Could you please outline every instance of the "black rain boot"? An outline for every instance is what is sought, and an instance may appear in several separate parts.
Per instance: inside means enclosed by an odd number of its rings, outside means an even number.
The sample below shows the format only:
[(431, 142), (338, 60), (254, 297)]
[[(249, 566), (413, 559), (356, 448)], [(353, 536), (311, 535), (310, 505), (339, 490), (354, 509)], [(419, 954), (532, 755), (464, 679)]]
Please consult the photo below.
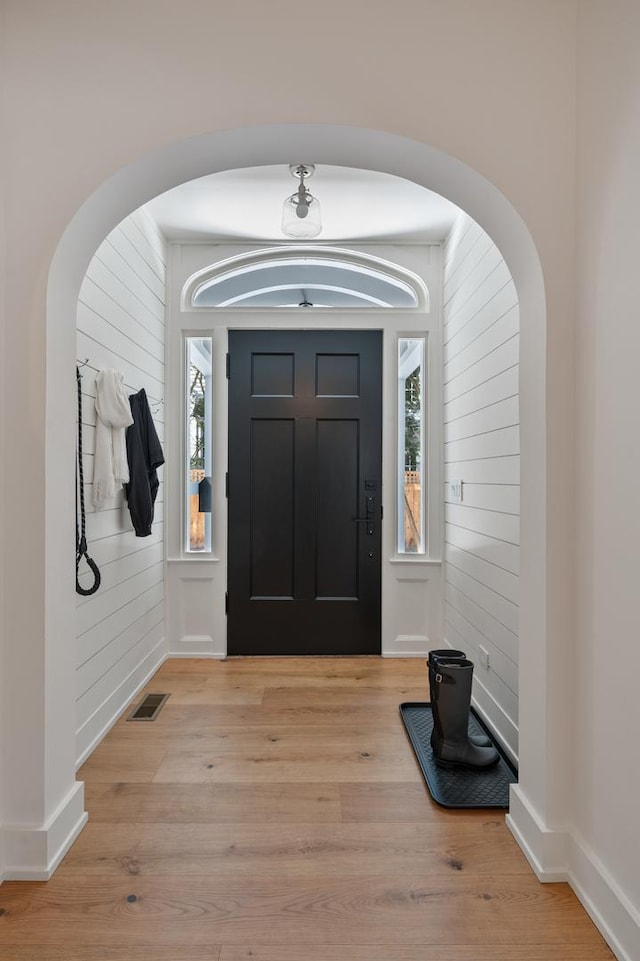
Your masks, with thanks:
[(488, 768), (499, 760), (499, 753), (492, 747), (483, 747), (470, 743), (468, 736), (468, 725), (471, 697), (473, 666), (472, 661), (460, 659), (458, 660), (438, 660), (435, 667), (434, 690), (439, 722), (438, 727), (434, 727), (434, 755), (437, 764), (443, 767), (462, 767), (474, 769)]
[[(433, 727), (431, 737), (431, 747), (434, 748), (434, 733), (439, 724), (434, 687), (435, 681), (435, 664), (438, 659), (462, 660), (466, 660), (466, 654), (462, 651), (450, 649), (437, 649), (429, 652), (427, 663), (433, 721)], [(486, 735), (475, 735), (469, 734), (468, 736), (471, 743), (477, 746), (492, 746), (492, 742)], [(442, 732), (440, 729), (440, 738), (442, 738)]]

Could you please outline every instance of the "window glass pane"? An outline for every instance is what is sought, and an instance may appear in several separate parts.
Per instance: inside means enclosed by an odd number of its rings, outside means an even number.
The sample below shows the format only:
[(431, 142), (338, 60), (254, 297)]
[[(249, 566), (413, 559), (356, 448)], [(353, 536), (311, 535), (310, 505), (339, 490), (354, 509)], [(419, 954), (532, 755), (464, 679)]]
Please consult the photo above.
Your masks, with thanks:
[(422, 305), (427, 296), (418, 280), (403, 271), (404, 279), (397, 275), (397, 270), (385, 270), (371, 263), (365, 264), (363, 255), (357, 255), (357, 261), (346, 257), (342, 260), (311, 256), (307, 253), (299, 256), (288, 254), (276, 259), (272, 256), (241, 266), (233, 265), (225, 269), (212, 267), (212, 276), (201, 282), (192, 295), (192, 305), (197, 308), (217, 307), (232, 308), (295, 308), (303, 306), (311, 308), (401, 308), (412, 309)]
[(425, 439), (425, 389), (424, 376), (425, 338), (400, 338), (399, 342), (398, 359), (398, 553), (424, 553), (425, 549), (425, 465), (424, 461)]
[(211, 385), (212, 363), (212, 337), (186, 337), (186, 550), (192, 552), (211, 552), (211, 530), (212, 472), (211, 456), (212, 436), (212, 392)]

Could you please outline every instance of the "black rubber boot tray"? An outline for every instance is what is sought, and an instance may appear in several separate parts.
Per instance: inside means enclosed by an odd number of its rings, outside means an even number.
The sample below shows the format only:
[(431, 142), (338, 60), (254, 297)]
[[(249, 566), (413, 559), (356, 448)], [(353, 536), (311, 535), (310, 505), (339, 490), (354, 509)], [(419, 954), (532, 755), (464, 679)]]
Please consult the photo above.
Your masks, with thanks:
[(494, 808), (509, 809), (509, 784), (517, 782), (517, 771), (475, 711), (471, 709), (469, 728), (471, 734), (479, 735), (486, 734), (500, 755), (499, 761), (489, 769), (474, 771), (461, 768), (448, 769), (437, 766), (430, 743), (433, 721), (430, 703), (406, 702), (400, 705), (400, 713), (430, 793), (435, 801), (442, 806), (452, 808)]

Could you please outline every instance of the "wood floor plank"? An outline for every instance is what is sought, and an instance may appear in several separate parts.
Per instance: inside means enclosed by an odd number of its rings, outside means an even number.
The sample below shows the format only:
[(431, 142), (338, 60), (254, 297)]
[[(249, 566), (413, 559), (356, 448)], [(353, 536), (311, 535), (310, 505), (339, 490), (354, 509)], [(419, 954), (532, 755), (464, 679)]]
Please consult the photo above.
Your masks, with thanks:
[(389, 938), (390, 930), (401, 932), (403, 944), (506, 944), (530, 941), (541, 944), (586, 944), (594, 938), (594, 926), (566, 884), (540, 885), (534, 877), (452, 876), (404, 875), (400, 877), (312, 879), (221, 880), (198, 876), (117, 879), (89, 875), (80, 886), (75, 878), (63, 875), (45, 884), (8, 883), (0, 892), (4, 913), (0, 920), (0, 943), (65, 944), (72, 930), (75, 943), (95, 943), (97, 938), (117, 946), (146, 943), (156, 937), (162, 944), (243, 943), (260, 938), (261, 944), (288, 942), (339, 944), (375, 944)]
[(3, 945), (3, 961), (103, 961), (612, 961), (611, 952), (603, 945), (563, 945), (561, 957), (558, 952), (558, 945), (521, 944), (504, 946), (498, 945), (404, 945), (393, 942), (377, 945), (305, 944), (303, 957), (299, 945), (233, 945), (220, 948), (214, 945), (180, 947), (160, 945), (156, 942), (147, 945), (123, 947), (113, 947), (100, 944), (76, 946), (27, 945)]
[[(185, 734), (197, 736), (210, 734), (214, 731), (236, 728), (249, 730), (272, 725), (299, 728), (337, 727), (342, 729), (349, 727), (355, 730), (383, 730), (390, 726), (394, 729), (401, 723), (396, 699), (391, 699), (385, 704), (374, 704), (366, 703), (333, 705), (329, 712), (323, 698), (318, 697), (297, 707), (277, 706), (262, 703), (253, 705), (183, 704), (170, 699), (153, 723), (153, 731), (175, 737)], [(128, 723), (122, 718), (114, 728), (120, 737), (139, 736), (140, 727), (150, 726)]]
[(285, 737), (274, 740), (261, 736), (253, 747), (240, 744), (232, 754), (214, 745), (213, 750), (188, 752), (182, 749), (169, 747), (153, 778), (154, 782), (200, 783), (240, 782), (258, 784), (273, 782), (365, 782), (421, 781), (422, 777), (412, 751), (405, 738), (387, 737), (372, 732), (364, 736), (340, 739), (329, 735), (317, 738)]
[(198, 673), (177, 673), (161, 668), (139, 693), (138, 698), (142, 698), (146, 693), (171, 693), (171, 703), (192, 703), (247, 704), (260, 704), (265, 683), (260, 676), (236, 676), (223, 671), (212, 675), (205, 671)]
[(3, 945), (2, 961), (219, 961), (221, 950), (220, 945), (195, 945), (182, 948), (160, 944), (155, 941), (137, 946), (115, 947), (107, 944), (59, 945), (44, 944), (16, 945)]
[(245, 689), (261, 687), (294, 691), (298, 688), (319, 688), (325, 690), (371, 688), (389, 692), (408, 687), (420, 690), (424, 695), (428, 688), (427, 671), (421, 659), (401, 659), (393, 673), (386, 670), (377, 658), (354, 659), (350, 658), (310, 658), (310, 665), (300, 666), (300, 659), (286, 658), (258, 659), (251, 665), (248, 659), (213, 661), (204, 670), (193, 662), (179, 669), (173, 661), (163, 666), (151, 682), (156, 686), (163, 681), (181, 690), (200, 688), (232, 688), (237, 685)]
[(319, 688), (310, 686), (292, 688), (280, 687), (266, 687), (262, 703), (265, 708), (276, 709), (304, 707), (315, 700), (324, 705), (325, 711), (330, 711), (337, 707), (348, 707), (364, 705), (376, 705), (398, 711), (400, 703), (407, 701), (428, 701), (428, 691), (422, 686), (403, 684), (394, 686), (380, 687), (369, 685), (358, 687), (347, 686), (323, 690), (319, 698)]
[[(354, 821), (429, 821), (434, 819), (440, 823), (450, 820), (457, 822), (463, 813), (468, 816), (480, 818), (487, 816), (487, 812), (480, 810), (459, 811), (440, 807), (431, 798), (424, 784), (415, 782), (373, 784), (361, 783), (340, 783), (340, 793), (343, 822)], [(497, 810), (489, 815), (504, 825), (504, 815)]]
[(179, 783), (221, 783), (314, 782), (320, 779), (326, 782), (354, 781), (380, 782), (400, 780), (421, 782), (421, 774), (404, 731), (379, 733), (369, 727), (350, 731), (324, 726), (314, 728), (312, 736), (303, 729), (270, 725), (256, 729), (237, 729), (219, 728), (215, 733), (171, 736), (166, 728), (152, 731), (145, 724), (143, 732), (125, 735), (116, 745), (105, 747), (97, 757), (86, 763), (85, 773), (95, 771), (94, 782), (115, 779), (120, 757), (127, 766), (127, 780)]
[[(208, 705), (258, 705), (262, 703), (264, 692), (264, 687), (260, 685), (246, 686), (239, 682), (221, 684), (183, 685), (175, 685), (172, 694), (172, 699), (175, 704), (190, 705)], [(167, 687), (167, 681), (163, 680), (162, 686)]]
[(294, 753), (319, 758), (322, 752), (340, 750), (352, 753), (392, 749), (397, 752), (411, 754), (411, 747), (399, 718), (394, 718), (395, 724), (386, 726), (381, 730), (379, 726), (363, 724), (331, 724), (319, 722), (312, 727), (278, 723), (273, 721), (260, 724), (231, 727), (221, 724), (196, 731), (189, 730), (187, 726), (146, 724), (130, 725), (119, 737), (118, 750), (129, 753), (137, 746), (143, 750), (150, 748), (167, 750), (172, 754), (184, 753), (191, 750), (210, 751), (220, 754), (243, 756), (252, 753), (285, 759)]
[(91, 782), (85, 785), (85, 797), (91, 820), (110, 823), (123, 821), (161, 823), (245, 823), (296, 822), (310, 823), (319, 821), (336, 822), (341, 820), (340, 794), (337, 785), (304, 783), (296, 784), (218, 784), (140, 784)]
[[(611, 961), (612, 955), (603, 943), (599, 945), (562, 945), (560, 954), (557, 944), (546, 945), (534, 944), (488, 945), (435, 945), (429, 944), (403, 945), (396, 940), (383, 944), (369, 945), (337, 944), (309, 944), (304, 947), (303, 961)], [(223, 946), (219, 961), (301, 961), (300, 945), (287, 944), (258, 946), (252, 945)]]
[[(298, 674), (292, 676), (272, 674), (257, 675), (255, 682), (261, 681), (267, 689), (271, 689), (295, 691), (299, 689), (320, 688), (320, 692), (350, 689), (356, 691), (362, 688), (370, 688), (384, 691), (393, 692), (407, 687), (420, 689), (423, 693), (428, 691), (428, 677), (424, 668), (419, 671), (409, 671), (391, 676), (387, 673), (364, 670), (356, 674), (327, 671), (314, 676)], [(241, 677), (236, 675), (236, 680)]]
[(399, 875), (404, 871), (428, 875), (455, 872), (475, 875), (499, 872), (501, 876), (530, 875), (529, 865), (504, 825), (498, 820), (469, 818), (447, 823), (255, 824), (186, 824), (110, 823), (90, 822), (59, 870), (58, 875), (162, 876), (195, 875), (224, 878), (319, 878)]
[(420, 658), (394, 658), (393, 671), (388, 671), (385, 660), (373, 655), (356, 657), (326, 657), (322, 656), (296, 657), (231, 657), (223, 661), (210, 659), (205, 663), (202, 659), (190, 658), (170, 660), (161, 667), (156, 676), (186, 674), (209, 677), (223, 674), (247, 677), (269, 676), (288, 680), (298, 677), (304, 678), (307, 684), (319, 684), (323, 687), (326, 679), (338, 679), (349, 678), (357, 680), (367, 675), (383, 678), (385, 683), (392, 683), (392, 678), (411, 677), (424, 677), (426, 671), (424, 660)]
[(109, 739), (102, 742), (78, 772), (78, 779), (95, 783), (101, 781), (111, 782), (118, 778), (131, 782), (142, 782), (151, 781), (159, 769), (167, 753), (167, 743), (146, 744), (144, 751), (132, 751), (129, 745)]

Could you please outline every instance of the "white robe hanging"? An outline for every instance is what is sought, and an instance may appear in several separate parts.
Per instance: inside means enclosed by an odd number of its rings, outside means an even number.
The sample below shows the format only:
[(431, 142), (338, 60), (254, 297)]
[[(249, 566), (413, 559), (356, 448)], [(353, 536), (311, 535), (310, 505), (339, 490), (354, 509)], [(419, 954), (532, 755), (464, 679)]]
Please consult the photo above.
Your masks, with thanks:
[(122, 485), (129, 482), (129, 473), (126, 450), (125, 429), (133, 423), (130, 404), (124, 385), (124, 375), (113, 369), (105, 369), (98, 373), (96, 379), (96, 429), (93, 486), (93, 502), (97, 509), (102, 507), (106, 501), (114, 497)]

